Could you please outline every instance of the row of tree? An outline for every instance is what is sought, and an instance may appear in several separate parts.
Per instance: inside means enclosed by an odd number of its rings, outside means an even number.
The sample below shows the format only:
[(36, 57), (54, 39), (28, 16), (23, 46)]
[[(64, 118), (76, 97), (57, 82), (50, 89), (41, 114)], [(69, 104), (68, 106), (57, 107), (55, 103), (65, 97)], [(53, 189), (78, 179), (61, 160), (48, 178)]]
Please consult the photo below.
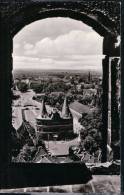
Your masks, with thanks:
[(80, 146), (83, 150), (84, 149), (90, 153), (91, 155), (96, 154), (97, 154), (100, 149), (101, 151), (102, 135), (101, 137), (102, 129), (102, 114), (100, 109), (95, 109), (92, 113), (88, 114), (83, 114), (81, 119), (80, 120), (81, 125), (85, 128), (82, 128), (80, 133), (81, 135), (81, 142)]

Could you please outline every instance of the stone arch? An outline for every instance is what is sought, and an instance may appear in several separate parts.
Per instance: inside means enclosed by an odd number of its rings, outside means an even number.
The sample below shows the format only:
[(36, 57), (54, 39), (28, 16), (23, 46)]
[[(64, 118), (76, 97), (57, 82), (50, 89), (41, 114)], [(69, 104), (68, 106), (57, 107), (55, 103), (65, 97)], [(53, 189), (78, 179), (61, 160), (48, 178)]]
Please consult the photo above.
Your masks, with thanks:
[[(65, 8), (61, 9), (60, 8), (56, 9), (50, 9), (43, 11), (37, 9), (33, 11), (32, 8), (33, 7), (28, 7), (17, 13), (15, 15), (11, 16), (11, 20), (9, 17), (11, 23), (10, 28), (12, 35), (13, 36), (21, 30), (24, 26), (41, 19), (56, 17), (66, 17), (77, 20), (81, 21), (91, 27), (101, 36), (105, 37), (107, 36), (116, 37), (117, 32), (112, 31), (111, 27), (113, 26), (114, 28), (114, 23), (111, 21), (101, 13), (101, 17), (98, 19), (96, 16), (88, 14), (85, 12), (80, 12), (76, 10), (66, 9)], [(20, 15), (24, 16), (20, 19)], [(26, 16), (26, 20), (25, 18)]]

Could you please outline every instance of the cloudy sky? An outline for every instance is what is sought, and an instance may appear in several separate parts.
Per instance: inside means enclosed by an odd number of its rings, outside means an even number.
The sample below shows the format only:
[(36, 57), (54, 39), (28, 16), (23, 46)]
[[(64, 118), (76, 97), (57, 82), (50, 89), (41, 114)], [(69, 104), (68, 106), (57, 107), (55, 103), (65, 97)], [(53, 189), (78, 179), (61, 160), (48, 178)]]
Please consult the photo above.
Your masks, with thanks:
[(30, 24), (23, 28), (14, 38), (14, 44), (13, 59), (14, 69), (26, 68), (47, 69), (85, 69), (102, 70), (102, 46), (103, 38), (94, 31), (90, 27), (79, 21), (67, 18), (48, 18), (46, 19), (40, 20)]

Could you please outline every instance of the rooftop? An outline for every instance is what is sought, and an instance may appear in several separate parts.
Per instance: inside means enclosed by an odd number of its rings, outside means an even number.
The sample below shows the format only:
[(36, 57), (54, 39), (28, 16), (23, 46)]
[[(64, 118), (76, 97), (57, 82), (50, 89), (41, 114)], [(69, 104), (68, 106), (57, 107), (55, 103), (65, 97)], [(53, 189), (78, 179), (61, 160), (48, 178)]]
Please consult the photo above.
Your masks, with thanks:
[(70, 109), (71, 109), (79, 113), (80, 114), (87, 113), (91, 112), (89, 107), (76, 101), (74, 101), (74, 102), (70, 104)]

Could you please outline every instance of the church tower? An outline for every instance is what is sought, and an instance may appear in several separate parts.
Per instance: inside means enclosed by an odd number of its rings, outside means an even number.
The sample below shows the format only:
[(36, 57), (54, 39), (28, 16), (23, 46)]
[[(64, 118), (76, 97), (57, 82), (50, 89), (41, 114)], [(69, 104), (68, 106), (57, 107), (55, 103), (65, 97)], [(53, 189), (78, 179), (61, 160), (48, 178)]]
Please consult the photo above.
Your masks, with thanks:
[(62, 115), (61, 113), (62, 118), (71, 118), (71, 114), (68, 104), (67, 97), (65, 97), (64, 103), (62, 109)]

